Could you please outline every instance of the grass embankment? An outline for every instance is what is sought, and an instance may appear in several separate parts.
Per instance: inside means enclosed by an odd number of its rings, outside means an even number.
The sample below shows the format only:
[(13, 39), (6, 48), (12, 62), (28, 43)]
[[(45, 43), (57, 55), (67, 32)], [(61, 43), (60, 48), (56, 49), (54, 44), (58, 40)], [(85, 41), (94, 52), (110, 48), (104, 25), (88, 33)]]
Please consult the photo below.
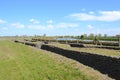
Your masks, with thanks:
[(70, 47), (70, 45), (66, 44), (61, 44), (58, 43), (54, 44), (49, 44), (51, 45), (62, 48), (72, 50), (84, 52), (87, 52), (96, 54), (109, 56), (116, 57), (120, 57), (120, 50), (104, 49), (98, 48), (80, 48), (74, 47)]
[(17, 44), (13, 42), (7, 41), (0, 41), (0, 80), (110, 80), (112, 79), (105, 75), (104, 75), (97, 71), (87, 66), (85, 66), (82, 64), (71, 59), (66, 58), (57, 54), (53, 54), (55, 53), (45, 51), (30, 47), (26, 46), (22, 44)]
[(21, 44), (17, 44), (9, 41), (0, 41), (0, 80), (88, 80), (89, 78), (80, 71), (77, 69), (72, 67), (67, 64), (62, 64), (57, 62), (52, 58), (45, 52), (44, 51), (35, 49)]

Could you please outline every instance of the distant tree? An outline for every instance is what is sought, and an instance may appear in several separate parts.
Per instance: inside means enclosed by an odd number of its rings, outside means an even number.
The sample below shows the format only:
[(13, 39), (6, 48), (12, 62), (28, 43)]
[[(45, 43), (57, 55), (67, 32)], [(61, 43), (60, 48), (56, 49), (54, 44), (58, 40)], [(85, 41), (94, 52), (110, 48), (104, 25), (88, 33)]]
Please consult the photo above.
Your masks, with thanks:
[(107, 34), (104, 34), (104, 38), (107, 38)]
[(74, 36), (71, 36), (71, 38), (74, 38)]
[(103, 36), (100, 34), (98, 34), (98, 37), (101, 38)]
[(92, 33), (90, 33), (89, 38), (93, 39), (94, 38), (94, 34)]
[(115, 36), (119, 38), (120, 38), (120, 34), (119, 34), (117, 35)]
[(81, 35), (80, 38), (82, 41), (84, 37), (84, 35)]
[(83, 34), (85, 39), (86, 37), (87, 39), (87, 34)]
[(77, 36), (77, 39), (80, 39), (81, 37), (82, 36)]

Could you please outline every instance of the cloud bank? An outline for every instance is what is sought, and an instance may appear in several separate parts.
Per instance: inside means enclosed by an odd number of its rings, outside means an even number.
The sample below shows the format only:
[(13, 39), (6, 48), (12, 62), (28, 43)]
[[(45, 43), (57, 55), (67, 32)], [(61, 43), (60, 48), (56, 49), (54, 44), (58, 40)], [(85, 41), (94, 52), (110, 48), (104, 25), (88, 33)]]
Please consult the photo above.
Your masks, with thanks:
[(102, 21), (109, 22), (116, 21), (120, 20), (120, 11), (99, 11), (96, 13), (92, 11), (88, 13), (78, 13), (70, 14), (69, 17), (76, 20), (85, 21)]

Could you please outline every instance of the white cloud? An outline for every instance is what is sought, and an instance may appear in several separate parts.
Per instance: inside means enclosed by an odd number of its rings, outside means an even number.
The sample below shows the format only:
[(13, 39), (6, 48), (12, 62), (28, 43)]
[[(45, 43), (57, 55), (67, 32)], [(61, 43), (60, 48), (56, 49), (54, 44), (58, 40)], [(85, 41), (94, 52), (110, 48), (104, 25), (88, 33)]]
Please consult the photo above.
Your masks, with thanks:
[(29, 25), (28, 28), (31, 29), (37, 29), (41, 30), (46, 29), (45, 26), (39, 25)]
[(75, 23), (60, 23), (56, 25), (58, 28), (72, 28), (80, 26), (79, 25)]
[(3, 24), (7, 22), (1, 19), (0, 20), (0, 24)]
[(30, 19), (29, 21), (34, 24), (39, 24), (40, 22), (38, 20), (34, 19)]
[(120, 20), (120, 11), (101, 11), (98, 13), (103, 14), (97, 18), (99, 19), (97, 20), (106, 21), (115, 21)]
[(50, 30), (58, 28), (72, 28), (80, 26), (79, 25), (75, 23), (57, 23), (59, 24), (54, 24), (40, 25), (41, 24), (35, 25), (28, 25), (29, 30), (30, 29), (34, 29), (45, 30)]
[(25, 26), (23, 24), (19, 23), (15, 23), (13, 24), (10, 25), (17, 28), (24, 28)]
[(89, 29), (93, 29), (95, 27), (91, 25), (87, 25), (87, 26)]
[(112, 21), (116, 21), (120, 20), (120, 11), (100, 11), (96, 14), (95, 12), (83, 13), (77, 13), (69, 15), (69, 17), (70, 17), (77, 20), (86, 21), (90, 20), (101, 21), (111, 22)]
[(49, 30), (54, 29), (54, 25), (44, 25), (46, 26), (42, 25), (29, 25), (28, 27), (29, 29), (33, 29), (44, 30)]
[(83, 13), (74, 13), (76, 14), (71, 14), (70, 17), (74, 18), (74, 19), (83, 21), (90, 20), (94, 20), (96, 17), (94, 15)]
[(52, 24), (53, 22), (53, 20), (48, 20), (47, 22), (48, 24)]

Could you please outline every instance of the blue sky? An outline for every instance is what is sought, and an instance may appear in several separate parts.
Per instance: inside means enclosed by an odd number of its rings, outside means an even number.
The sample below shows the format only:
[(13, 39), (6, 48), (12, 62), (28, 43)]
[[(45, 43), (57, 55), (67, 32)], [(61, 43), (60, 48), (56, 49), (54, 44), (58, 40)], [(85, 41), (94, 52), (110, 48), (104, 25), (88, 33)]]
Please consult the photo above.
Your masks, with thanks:
[(24, 35), (41, 35), (45, 34), (49, 36), (64, 35), (77, 35), (94, 33), (95, 34), (104, 34), (113, 35), (120, 34), (120, 1), (118, 0), (73, 0), (28, 0), (0, 0), (0, 36), (5, 36)]

